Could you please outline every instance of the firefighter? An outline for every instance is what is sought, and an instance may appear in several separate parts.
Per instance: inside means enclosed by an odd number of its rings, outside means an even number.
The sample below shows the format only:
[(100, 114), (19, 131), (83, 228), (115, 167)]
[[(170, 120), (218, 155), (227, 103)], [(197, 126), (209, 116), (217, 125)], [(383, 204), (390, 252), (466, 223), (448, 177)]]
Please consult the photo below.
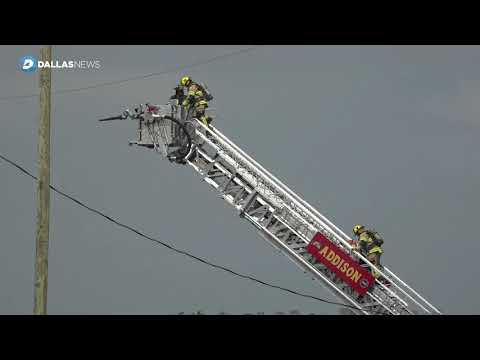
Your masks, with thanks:
[(204, 125), (209, 126), (212, 120), (213, 119), (209, 116), (205, 114), (205, 110), (208, 108), (208, 102), (205, 100), (199, 100), (195, 105), (195, 117), (199, 119)]
[(207, 126), (212, 122), (212, 118), (205, 114), (205, 111), (208, 107), (208, 99), (211, 98), (204, 87), (194, 82), (189, 76), (185, 76), (181, 78), (179, 86), (187, 89), (187, 93), (186, 98), (182, 101), (182, 106), (184, 106), (187, 112), (193, 105), (194, 112), (194, 116)]
[[(369, 261), (378, 268), (381, 270), (382, 266), (380, 262), (380, 258), (383, 253), (383, 249), (380, 247), (383, 243), (383, 239), (375, 232), (368, 229), (364, 225), (356, 224), (353, 229), (353, 233), (358, 237), (358, 241), (356, 244), (356, 249), (360, 251), (362, 255), (366, 256)], [(372, 274), (375, 278), (379, 278), (380, 274), (376, 271), (373, 271)]]

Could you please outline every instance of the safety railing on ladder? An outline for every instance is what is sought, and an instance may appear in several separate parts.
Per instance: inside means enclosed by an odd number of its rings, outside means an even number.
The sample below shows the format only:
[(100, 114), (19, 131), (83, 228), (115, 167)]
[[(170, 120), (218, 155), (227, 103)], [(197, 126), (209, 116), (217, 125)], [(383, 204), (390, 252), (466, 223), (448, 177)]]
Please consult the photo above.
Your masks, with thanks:
[[(130, 118), (139, 121), (139, 139), (129, 143), (153, 149), (179, 164), (188, 164), (208, 183), (216, 189), (222, 198), (237, 209), (241, 217), (247, 220), (256, 227), (260, 235), (291, 260), (305, 272), (310, 274), (332, 293), (346, 303), (355, 307), (355, 314), (441, 314), (441, 312), (387, 267), (377, 268), (366, 258), (352, 247), (351, 238), (332, 222), (244, 151), (214, 126), (206, 126), (196, 119), (181, 113), (182, 107), (171, 104), (153, 106), (148, 104), (137, 107), (133, 115), (128, 109), (120, 116), (103, 119), (101, 121)], [(309, 249), (317, 235), (332, 243), (351, 258), (364, 264), (370, 272), (376, 271), (381, 276), (374, 279), (374, 285), (359, 295), (332, 270), (317, 261)], [(379, 280), (388, 279), (387, 283)]]
[[(299, 196), (255, 160), (247, 154), (238, 146), (223, 134), (214, 126), (207, 127), (199, 122), (198, 125), (205, 133), (210, 133), (217, 142), (230, 149), (235, 156), (243, 160), (246, 165), (260, 176), (281, 194), (293, 204), (307, 214), (315, 223), (319, 230), (324, 230), (336, 240), (337, 244), (346, 249), (351, 253), (354, 252), (351, 244), (349, 243), (352, 239), (306, 201)], [(377, 285), (383, 288), (392, 295), (409, 300), (415, 304), (426, 314), (442, 314), (439, 310), (385, 266), (381, 269), (376, 267), (361, 254), (356, 251), (356, 256), (371, 268), (390, 281), (393, 288), (388, 288), (377, 280)]]

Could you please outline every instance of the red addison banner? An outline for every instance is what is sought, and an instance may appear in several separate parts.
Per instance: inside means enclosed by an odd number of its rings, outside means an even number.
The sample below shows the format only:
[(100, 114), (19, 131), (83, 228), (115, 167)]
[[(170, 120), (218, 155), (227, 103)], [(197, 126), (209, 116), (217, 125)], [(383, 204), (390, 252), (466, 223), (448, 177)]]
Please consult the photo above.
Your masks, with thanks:
[(363, 268), (353, 259), (346, 253), (320, 233), (317, 233), (313, 238), (307, 247), (307, 251), (311, 254), (320, 262), (333, 272), (355, 290), (358, 294), (365, 294), (374, 283), (374, 278), (369, 271)]

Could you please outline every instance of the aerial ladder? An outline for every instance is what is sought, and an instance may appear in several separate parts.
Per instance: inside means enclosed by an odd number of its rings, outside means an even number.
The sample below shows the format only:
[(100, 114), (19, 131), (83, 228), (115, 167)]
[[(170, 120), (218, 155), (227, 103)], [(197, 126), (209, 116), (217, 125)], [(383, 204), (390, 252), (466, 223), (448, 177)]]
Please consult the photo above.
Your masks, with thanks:
[[(349, 306), (353, 314), (364, 315), (429, 315), (442, 314), (439, 310), (385, 266), (377, 267), (352, 246), (352, 240), (349, 236), (262, 166), (214, 126), (207, 126), (194, 117), (193, 109), (187, 110), (174, 98), (166, 105), (139, 104), (133, 110), (127, 109), (120, 115), (103, 119), (99, 121), (122, 120), (130, 119), (137, 122), (137, 139), (128, 143), (152, 150), (175, 164), (191, 167), (220, 197), (234, 208), (239, 217), (253, 225), (262, 237), (293, 262), (305, 273), (315, 279), (343, 303)], [(340, 269), (347, 267), (346, 262), (363, 268), (364, 288), (354, 286)], [(320, 244), (328, 244), (336, 253), (329, 257), (330, 263), (319, 256)], [(370, 275), (374, 270), (381, 276), (377, 278)], [(351, 273), (353, 278), (361, 273)], [(322, 254), (327, 256), (327, 249)]]

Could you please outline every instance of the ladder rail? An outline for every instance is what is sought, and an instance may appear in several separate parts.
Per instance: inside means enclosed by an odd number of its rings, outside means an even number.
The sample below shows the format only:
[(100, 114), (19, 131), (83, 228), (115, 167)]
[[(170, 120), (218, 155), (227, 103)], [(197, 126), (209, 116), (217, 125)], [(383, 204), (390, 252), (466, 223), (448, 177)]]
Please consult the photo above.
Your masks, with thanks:
[[(283, 253), (289, 258), (294, 261), (295, 264), (305, 270), (309, 270), (317, 278), (320, 276), (328, 285), (333, 286), (338, 294), (352, 303), (356, 303), (340, 290), (318, 270), (313, 267), (300, 256), (293, 251), (280, 240), (273, 235), (267, 228), (261, 226), (252, 218), (248, 214), (244, 214), (244, 217), (250, 220), (257, 228), (262, 230), (269, 234), (277, 243), (274, 247), (279, 250), (280, 250), (279, 246), (284, 249)], [(388, 312), (392, 314), (399, 314), (394, 310), (389, 308), (380, 300), (378, 296), (370, 292), (366, 294), (377, 303), (377, 306), (381, 306)], [(385, 292), (394, 297), (403, 307), (404, 311), (410, 312), (407, 310), (408, 304), (387, 288), (383, 286)], [(291, 232), (296, 234), (298, 239), (303, 241), (303, 246), (297, 248), (302, 248), (304, 249), (309, 242), (309, 239), (305, 239), (301, 234), (290, 228)], [(212, 165), (213, 159), (201, 150), (197, 148), (197, 152)], [(214, 181), (208, 177), (204, 177), (204, 180), (218, 190), (219, 185)], [(206, 142), (211, 143), (212, 149), (217, 147), (202, 133), (196, 134)], [(235, 206), (234, 199), (227, 195), (224, 194), (222, 197), (233, 206)], [(228, 175), (228, 172), (220, 162), (216, 162), (215, 164), (223, 173)], [(198, 172), (203, 175), (204, 175), (199, 167), (190, 161), (189, 164)], [(280, 213), (272, 217), (274, 217), (285, 225), (285, 227), (289, 227), (282, 219), (277, 217), (282, 214)], [(219, 156), (226, 160), (227, 153)], [(252, 188), (249, 193), (256, 191), (251, 184)], [(235, 183), (244, 185), (240, 180)], [(261, 195), (258, 191), (257, 195)], [(361, 305), (356, 305), (354, 306), (358, 307)]]
[[(370, 315), (370, 313), (359, 304), (347, 295), (334, 283), (332, 281), (290, 248), (283, 243), (276, 235), (263, 226), (258, 223), (254, 218), (247, 214), (242, 215), (246, 219), (259, 230), (260, 235), (285, 255), (304, 271), (307, 270), (316, 278), (320, 280), (322, 285), (325, 283), (331, 287), (325, 287), (330, 291), (335, 290), (334, 294), (341, 297), (345, 301), (356, 307), (362, 314)], [(383, 304), (383, 302), (373, 295), (368, 293), (367, 295), (375, 301), (377, 306), (381, 306), (389, 313), (394, 314), (394, 311)], [(229, 204), (238, 209), (231, 195), (222, 194), (222, 198)], [(186, 161), (195, 171), (203, 176), (205, 175), (200, 167), (190, 161)], [(211, 179), (207, 177), (203, 177), (203, 180), (218, 190), (220, 186)], [(197, 149), (201, 155), (211, 162), (213, 160), (208, 155)]]
[[(302, 198), (294, 192), (282, 182), (246, 153), (239, 147), (224, 135), (215, 127), (211, 126), (213, 132), (219, 136), (223, 140), (227, 142), (237, 151), (270, 178), (279, 186), (296, 200), (306, 207), (311, 211), (318, 216), (339, 234), (343, 237), (343, 243), (350, 249), (352, 249), (351, 245), (347, 242), (352, 239), (327, 218)], [(385, 266), (385, 271), (421, 300), (427, 306), (439, 314), (442, 313), (423, 297)], [(389, 278), (366, 259), (362, 258), (366, 262), (384, 276)], [(207, 129), (204, 125), (200, 123), (205, 129)]]
[[(210, 144), (211, 144), (212, 147), (217, 148), (218, 148), (217, 145), (213, 144), (207, 137), (200, 132), (199, 131), (198, 136), (201, 138), (206, 142)], [(415, 304), (421, 308), (426, 312), (428, 313), (430, 312), (426, 309), (420, 304), (413, 299), (411, 297), (411, 299)], [(232, 162), (236, 162), (235, 161), (229, 154), (224, 154), (227, 155), (229, 159), (231, 159)], [(398, 298), (398, 295), (396, 294), (392, 295), (397, 298)], [(313, 231), (315, 232), (318, 230), (315, 228), (313, 228)], [(386, 290), (391, 293), (393, 293), (390, 289)], [(307, 244), (310, 238), (309, 236), (308, 239), (306, 239)], [(379, 284), (384, 288), (386, 288), (383, 284)], [(399, 300), (403, 302), (400, 298)], [(406, 296), (408, 297), (408, 293)], [(311, 226), (311, 224), (308, 225)]]
[[(344, 238), (351, 239), (309, 204), (292, 191), (286, 185), (282, 183), (259, 164), (230, 140), (217, 129), (212, 126), (208, 128), (203, 123), (198, 122), (204, 129), (219, 138), (237, 152), (237, 156), (241, 157), (246, 163), (267, 180), (268, 180), (281, 191), (293, 202), (308, 214), (331, 233), (335, 238), (351, 251), (353, 250), (351, 245)], [(391, 281), (395, 288), (428, 313), (432, 312), (424, 306), (425, 305), (436, 312), (440, 313), (437, 309), (421, 296), (414, 290), (389, 270), (389, 274), (393, 277), (420, 299), (425, 304), (422, 304), (396, 283), (397, 282)], [(361, 254), (356, 252), (359, 257), (373, 269), (377, 271), (386, 278), (390, 278), (384, 272), (376, 267)], [(321, 220), (311, 212), (313, 212), (321, 216)], [(326, 221), (331, 226), (325, 226)], [(338, 233), (343, 234), (343, 238)]]
[[(206, 126), (196, 118), (191, 119), (196, 138), (204, 141), (195, 145), (197, 161), (186, 161), (195, 171), (202, 175), (203, 180), (219, 191), (223, 199), (240, 211), (239, 215), (255, 226), (260, 235), (302, 269), (313, 275), (324, 286), (344, 301), (353, 305), (360, 313), (369, 314), (378, 310), (393, 314), (412, 313), (411, 308), (413, 304), (427, 314), (434, 312), (442, 313), (386, 267), (379, 269), (349, 244), (350, 237), (306, 201), (297, 194), (213, 126)], [(391, 282), (391, 289), (376, 279), (374, 287), (368, 290), (363, 298), (345, 283), (338, 279), (335, 273), (316, 261), (305, 249), (316, 232), (321, 232), (328, 238), (349, 253), (362, 260), (370, 269), (374, 269)], [(147, 129), (147, 137), (151, 139), (154, 149), (159, 152), (161, 144), (165, 143), (164, 134), (156, 134), (164, 128), (154, 129)], [(207, 151), (210, 147), (215, 153), (211, 158), (203, 150), (205, 146)], [(253, 217), (246, 212), (247, 207)], [(188, 155), (193, 154), (193, 147)], [(264, 218), (264, 212), (269, 214)]]
[[(408, 304), (390, 289), (387, 287), (382, 283), (377, 281), (377, 286), (382, 287), (385, 292), (389, 293), (390, 296), (394, 297), (407, 308)], [(310, 241), (310, 238), (305, 236), (305, 235), (300, 233), (296, 230), (290, 227), (290, 225), (283, 220), (279, 219), (284, 223), (285, 226), (290, 228), (291, 232), (296, 234), (300, 240), (301, 239), (304, 243), (306, 247)], [(209, 143), (210, 143), (213, 148), (217, 147), (203, 134), (199, 132), (197, 135), (205, 141)], [(198, 148), (199, 153), (205, 158), (209, 161), (213, 161), (208, 156), (200, 150)], [(311, 230), (316, 231), (316, 228)], [(428, 311), (425, 308), (424, 311)]]

